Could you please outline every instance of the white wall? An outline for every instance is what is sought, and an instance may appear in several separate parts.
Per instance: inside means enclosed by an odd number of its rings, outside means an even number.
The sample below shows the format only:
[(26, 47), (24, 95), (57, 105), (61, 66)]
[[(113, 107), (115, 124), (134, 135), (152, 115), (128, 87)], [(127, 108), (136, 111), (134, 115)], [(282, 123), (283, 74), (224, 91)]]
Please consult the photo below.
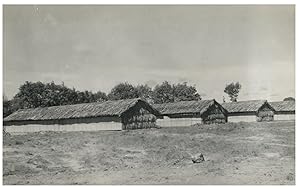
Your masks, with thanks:
[(122, 123), (118, 122), (101, 122), (99, 123), (79, 124), (56, 125), (39, 125), (35, 124), (25, 125), (18, 125), (4, 126), (7, 132), (12, 133), (16, 132), (17, 133), (31, 132), (48, 131), (90, 131), (109, 130), (122, 130)]
[(250, 115), (248, 116), (228, 116), (228, 122), (242, 122), (240, 121), (247, 122), (252, 122), (257, 121), (256, 118), (256, 116), (254, 115)]
[(163, 127), (175, 127), (190, 126), (198, 123), (202, 123), (202, 118), (170, 118), (166, 116), (164, 116), (164, 119), (157, 119), (156, 122), (157, 125)]
[(274, 116), (274, 120), (295, 120), (295, 114), (275, 114)]

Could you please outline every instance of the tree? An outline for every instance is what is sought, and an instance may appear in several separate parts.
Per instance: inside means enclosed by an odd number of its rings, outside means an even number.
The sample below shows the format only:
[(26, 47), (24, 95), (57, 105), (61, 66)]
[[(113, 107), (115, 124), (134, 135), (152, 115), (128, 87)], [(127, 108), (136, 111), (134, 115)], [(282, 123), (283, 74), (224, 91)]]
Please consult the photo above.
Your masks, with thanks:
[(234, 82), (231, 83), (226, 85), (224, 92), (230, 97), (230, 99), (232, 102), (236, 102), (237, 100), (238, 95), (241, 88), (242, 87), (240, 83), (238, 82), (234, 83)]
[(288, 98), (284, 98), (283, 101), (295, 101), (295, 98), (291, 97), (286, 97)]
[(103, 102), (108, 100), (108, 98), (106, 94), (106, 93), (99, 91), (95, 93), (94, 96), (96, 102)]
[(108, 95), (108, 99), (112, 100), (129, 99), (134, 98), (138, 98), (138, 95), (136, 90), (134, 86), (126, 82), (124, 83), (117, 84), (115, 87), (113, 87), (111, 91)]
[(12, 107), (11, 101), (7, 100), (9, 99), (3, 98), (3, 118), (7, 117), (9, 115), (13, 112)]
[(7, 117), (9, 115), (15, 111), (19, 109), (17, 105), (20, 103), (17, 104), (16, 102), (18, 101), (15, 99), (9, 100), (4, 94), (3, 97), (3, 118)]
[(8, 101), (8, 99), (6, 95), (4, 93), (3, 95), (3, 101)]
[(39, 107), (43, 105), (43, 99), (46, 99), (46, 101), (52, 101), (42, 97), (46, 94), (52, 93), (51, 92), (45, 89), (45, 85), (41, 82), (38, 82), (34, 83), (26, 81), (25, 84), (21, 85), (19, 89), (19, 91), (15, 96), (14, 98), (19, 100), (21, 101), (17, 101), (20, 103), (20, 108), (32, 108)]
[(139, 85), (135, 87), (136, 92), (139, 98), (141, 98), (145, 100), (150, 103), (154, 103), (153, 96), (153, 92), (151, 88), (146, 84), (144, 85)]
[(166, 81), (165, 81), (160, 85), (156, 85), (153, 91), (154, 93), (154, 103), (165, 103), (174, 102), (173, 89), (172, 85), (170, 84)]
[(94, 94), (93, 92), (89, 91), (76, 91), (73, 87), (73, 89), (67, 88), (64, 84), (58, 85), (53, 82), (45, 84), (41, 82), (34, 82), (36, 83), (26, 81), (23, 85), (21, 85), (18, 92), (14, 97), (12, 101), (12, 106), (14, 111), (23, 108), (49, 107), (50, 106), (65, 105), (83, 103), (87, 103), (107, 100), (106, 94), (100, 91)]
[(155, 103), (165, 103), (182, 101), (199, 100), (201, 100), (201, 96), (198, 94), (196, 89), (194, 86), (190, 86), (185, 82), (174, 85), (169, 84), (167, 81), (165, 81), (160, 85), (158, 85), (154, 88), (153, 93), (153, 98)]
[(186, 81), (182, 83), (178, 83), (177, 85), (173, 85), (173, 88), (174, 102), (183, 101), (200, 100), (201, 100), (201, 98), (199, 94), (197, 92), (196, 88), (193, 86), (188, 86)]

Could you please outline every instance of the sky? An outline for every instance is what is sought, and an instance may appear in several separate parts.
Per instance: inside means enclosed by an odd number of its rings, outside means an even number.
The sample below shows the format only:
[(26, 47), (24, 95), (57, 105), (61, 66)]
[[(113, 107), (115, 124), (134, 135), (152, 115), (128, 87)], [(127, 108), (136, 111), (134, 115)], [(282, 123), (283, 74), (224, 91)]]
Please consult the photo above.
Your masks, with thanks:
[(239, 81), (242, 85), (238, 100), (265, 99), (272, 101), (280, 100), (290, 96), (295, 97), (295, 6), (284, 5), (220, 6), (197, 5), (189, 6), (103, 6), (76, 6), (64, 5), (58, 6), (4, 5), (3, 51), (3, 92), (10, 99), (18, 92), (18, 88), (26, 81), (35, 81), (62, 83), (69, 87), (73, 87), (79, 90), (102, 91), (108, 93), (113, 86), (121, 82), (127, 82), (134, 85), (141, 84), (147, 84), (152, 87), (166, 80), (172, 83), (186, 82), (196, 87), (203, 99), (215, 99), (222, 102), (223, 96), (228, 97), (223, 92), (226, 84)]

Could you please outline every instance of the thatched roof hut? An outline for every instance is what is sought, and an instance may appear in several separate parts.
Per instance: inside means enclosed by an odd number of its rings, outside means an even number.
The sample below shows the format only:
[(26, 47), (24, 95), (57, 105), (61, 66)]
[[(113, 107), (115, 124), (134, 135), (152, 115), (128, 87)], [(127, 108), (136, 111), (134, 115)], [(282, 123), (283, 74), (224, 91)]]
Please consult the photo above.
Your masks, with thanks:
[(201, 115), (207, 111), (209, 107), (215, 104), (216, 104), (220, 105), (213, 99), (214, 100), (209, 100), (189, 101), (183, 101), (171, 103), (155, 104), (152, 106), (156, 109), (163, 115), (167, 115), (182, 114), (196, 113)]
[(275, 113), (288, 113), (295, 114), (295, 101), (279, 101), (275, 102), (269, 102), (270, 105), (275, 109)]
[(264, 100), (251, 100), (247, 101), (231, 102), (222, 103), (221, 105), (230, 113), (228, 114), (239, 113), (247, 113), (251, 112), (255, 113), (268, 101)]
[(270, 102), (270, 104), (274, 109), (275, 111), (274, 120), (295, 120), (295, 101), (279, 101), (275, 102)]
[(158, 104), (154, 104), (153, 107), (159, 111), (162, 115), (162, 116), (166, 116), (169, 118), (201, 118), (203, 123), (223, 123), (227, 121), (227, 111), (217, 102), (213, 99), (213, 100), (188, 101), (183, 101), (171, 103)]
[(155, 123), (155, 116), (159, 116), (161, 114), (159, 112), (146, 102), (142, 100), (137, 98), (138, 99), (131, 99), (112, 101), (89, 103), (70, 105), (58, 106), (46, 107), (42, 108), (24, 109), (19, 110), (10, 115), (4, 119), (4, 125), (15, 125), (38, 124), (58, 124), (62, 125), (66, 124), (83, 123), (112, 122), (122, 123), (125, 128), (129, 121), (132, 116), (138, 116), (149, 117), (146, 122), (150, 121), (150, 117)]
[[(230, 102), (221, 104), (228, 112), (228, 116), (255, 116), (249, 120), (252, 120), (261, 121), (268, 120), (266, 121), (273, 120), (274, 110), (267, 101), (268, 100), (247, 100), (249, 101)], [(250, 118), (243, 117), (242, 122), (244, 118), (246, 122)]]

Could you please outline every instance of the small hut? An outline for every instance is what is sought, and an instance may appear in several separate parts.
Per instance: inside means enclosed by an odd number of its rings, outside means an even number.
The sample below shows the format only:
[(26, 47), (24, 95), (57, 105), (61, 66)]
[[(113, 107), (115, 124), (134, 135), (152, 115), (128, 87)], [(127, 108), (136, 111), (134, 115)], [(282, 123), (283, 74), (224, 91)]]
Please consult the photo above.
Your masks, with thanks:
[(242, 121), (246, 122), (261, 121), (273, 121), (274, 113), (275, 111), (266, 100), (250, 100), (248, 101), (243, 101), (235, 102), (223, 103), (222, 105), (228, 112), (228, 122), (238, 122)]
[(78, 104), (72, 105), (56, 106), (40, 108), (18, 110), (4, 119), (4, 123), (7, 132), (27, 132), (50, 131), (80, 131), (103, 130), (116, 130), (150, 128), (156, 126), (156, 117), (161, 114), (146, 102), (140, 99), (127, 99), (123, 100), (101, 102)]
[(295, 120), (295, 101), (278, 101), (276, 102), (270, 102), (270, 104), (275, 110), (274, 120)]
[(183, 101), (171, 103), (158, 104), (154, 104), (153, 107), (159, 111), (162, 115), (157, 120), (157, 125), (164, 127), (181, 126), (190, 126), (194, 124), (201, 123), (207, 124), (216, 123), (223, 123), (227, 122), (227, 112), (219, 103), (214, 100), (202, 100), (198, 101)]

